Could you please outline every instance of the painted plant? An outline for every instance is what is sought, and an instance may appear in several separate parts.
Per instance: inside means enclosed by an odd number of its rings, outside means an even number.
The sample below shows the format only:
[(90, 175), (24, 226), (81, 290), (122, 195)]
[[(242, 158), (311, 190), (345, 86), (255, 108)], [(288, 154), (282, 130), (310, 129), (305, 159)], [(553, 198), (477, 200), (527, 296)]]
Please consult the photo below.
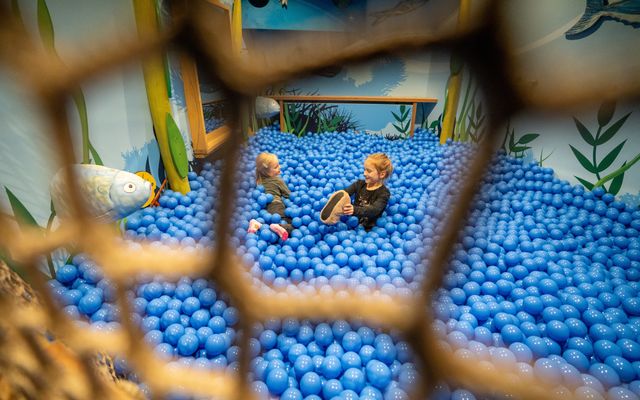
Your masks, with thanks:
[[(592, 174), (591, 179), (575, 176), (587, 189), (591, 190), (601, 185), (608, 193), (615, 195), (620, 191), (624, 178), (625, 172), (640, 159), (640, 153), (631, 160), (626, 160), (621, 163), (616, 161), (627, 141), (626, 139), (617, 145), (610, 151), (602, 157), (602, 147), (613, 139), (627, 120), (631, 113), (627, 114), (610, 124), (615, 113), (616, 102), (605, 102), (600, 107), (597, 114), (598, 126), (594, 135), (581, 121), (574, 117), (573, 118), (582, 140), (590, 147), (589, 152), (585, 154), (572, 145), (569, 146), (577, 160), (587, 173)], [(620, 166), (613, 171), (609, 169), (616, 164)], [(606, 171), (610, 171), (607, 175)]]
[[(516, 139), (515, 128), (510, 127), (510, 121), (507, 121), (506, 131), (501, 148), (508, 154), (516, 158), (524, 158), (526, 152), (531, 149), (530, 143), (541, 135), (537, 133), (527, 133), (517, 138)], [(541, 158), (539, 162), (541, 164), (546, 158), (542, 160), (542, 152), (541, 154)]]

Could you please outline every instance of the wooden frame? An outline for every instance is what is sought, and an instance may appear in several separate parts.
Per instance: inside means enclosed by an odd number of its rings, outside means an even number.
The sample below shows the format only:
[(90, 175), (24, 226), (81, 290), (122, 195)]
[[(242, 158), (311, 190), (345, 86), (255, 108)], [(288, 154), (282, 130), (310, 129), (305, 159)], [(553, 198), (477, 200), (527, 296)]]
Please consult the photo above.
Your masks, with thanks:
[(401, 97), (371, 96), (326, 96), (282, 95), (269, 96), (279, 102), (280, 108), (280, 123), (281, 129), (285, 125), (284, 116), (284, 103), (289, 102), (310, 103), (308, 102), (321, 103), (357, 103), (362, 104), (366, 103), (377, 104), (407, 104), (412, 105), (412, 111), (410, 127), (410, 135), (413, 137), (418, 103), (437, 103), (437, 98)]
[[(223, 143), (227, 138), (231, 131), (230, 127), (225, 124), (207, 133), (204, 118), (204, 113), (197, 67), (193, 61), (183, 56), (180, 61), (184, 88), (184, 94), (190, 131), (192, 139), (192, 146), (195, 158), (202, 158), (206, 157)], [(231, 8), (217, 0), (208, 0), (211, 6), (220, 9), (227, 16), (229, 24), (229, 33), (231, 36)]]

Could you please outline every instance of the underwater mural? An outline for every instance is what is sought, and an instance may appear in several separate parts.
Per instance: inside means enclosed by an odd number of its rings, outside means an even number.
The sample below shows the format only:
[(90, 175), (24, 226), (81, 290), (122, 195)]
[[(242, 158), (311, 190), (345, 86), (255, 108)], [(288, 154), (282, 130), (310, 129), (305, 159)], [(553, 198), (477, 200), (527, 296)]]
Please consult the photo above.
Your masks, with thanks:
[(640, 27), (640, 0), (586, 0), (586, 7), (584, 13), (578, 21), (565, 33), (565, 37), (570, 40), (581, 39), (595, 32), (601, 26), (604, 21), (609, 20), (617, 21), (635, 28)]
[(242, 0), (242, 23), (243, 29), (288, 30), (323, 31), (344, 31), (352, 29), (358, 21), (364, 21), (366, 13), (367, 1), (363, 0), (340, 1), (336, 0), (296, 0), (291, 2), (275, 0), (270, 1), (260, 0)]
[(422, 6), (426, 4), (429, 0), (400, 0), (393, 6), (389, 8), (383, 10), (370, 13), (368, 16), (373, 19), (370, 24), (374, 26), (379, 24), (389, 18), (399, 17), (412, 12)]

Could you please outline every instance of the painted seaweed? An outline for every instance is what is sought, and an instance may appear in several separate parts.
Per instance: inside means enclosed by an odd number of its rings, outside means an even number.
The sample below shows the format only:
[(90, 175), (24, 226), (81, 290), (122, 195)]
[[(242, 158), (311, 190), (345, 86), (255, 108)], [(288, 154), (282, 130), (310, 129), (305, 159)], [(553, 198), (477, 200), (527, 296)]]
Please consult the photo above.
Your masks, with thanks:
[[(358, 129), (360, 124), (354, 119), (353, 114), (335, 105), (319, 103), (292, 103), (284, 103), (283, 110), (284, 124), (283, 131), (295, 134), (296, 136), (301, 137), (309, 133), (313, 132), (317, 133), (339, 131), (345, 131), (349, 129)], [(284, 93), (295, 95), (297, 94), (297, 89), (286, 91)], [(317, 94), (318, 91), (306, 94), (312, 96)]]
[(412, 109), (404, 104), (399, 106), (399, 115), (392, 111), (391, 112), (396, 122), (392, 124), (396, 130), (400, 133), (400, 137), (405, 138), (409, 136), (409, 131), (410, 127), (411, 119), (409, 114)]
[[(86, 164), (92, 163), (103, 166), (103, 162), (97, 151), (91, 142), (89, 137), (88, 116), (85, 98), (82, 89), (79, 88), (73, 92), (72, 97), (77, 110), (81, 128), (82, 146), (82, 163)], [(60, 58), (55, 47), (55, 34), (50, 12), (45, 0), (37, 0), (37, 20), (40, 36), (44, 47), (50, 51), (55, 57)], [(12, 3), (14, 6), (14, 14), (19, 15), (19, 10), (16, 3)]]
[[(625, 172), (640, 159), (640, 154), (636, 155), (631, 161), (625, 160), (620, 167), (604, 176), (604, 172), (612, 166), (618, 157), (628, 139), (626, 139), (617, 145), (602, 158), (599, 157), (598, 151), (605, 144), (614, 138), (624, 124), (631, 113), (628, 113), (613, 123), (609, 125), (614, 115), (616, 106), (616, 102), (604, 102), (600, 107), (597, 114), (598, 127), (594, 136), (591, 132), (585, 125), (574, 116), (573, 118), (579, 133), (583, 141), (591, 147), (590, 158), (572, 145), (569, 145), (575, 157), (582, 167), (595, 178), (595, 182), (593, 182), (581, 177), (575, 176), (575, 178), (589, 190), (602, 186), (607, 192), (616, 195), (620, 191), (624, 178)], [(608, 187), (604, 186), (605, 183), (611, 181)]]
[[(36, 228), (45, 231), (37, 222), (33, 216), (26, 207), (9, 188), (5, 186), (5, 190), (13, 213), (13, 218), (21, 229)], [(0, 248), (0, 258), (11, 268), (15, 270), (19, 274), (24, 277), (24, 270), (18, 263), (14, 261), (4, 249)], [(51, 278), (55, 278), (55, 270), (52, 259), (51, 254), (47, 254), (47, 262)], [(46, 231), (48, 232), (51, 228), (55, 212), (53, 209), (53, 204), (51, 204), (51, 215), (48, 221)]]
[[(510, 126), (510, 121), (507, 122), (506, 130), (502, 145), (503, 150), (508, 154), (516, 158), (524, 158), (525, 152), (532, 147), (527, 145), (540, 136), (540, 134), (536, 133), (527, 133), (523, 135), (516, 139), (515, 129)], [(543, 161), (541, 156), (541, 160)]]

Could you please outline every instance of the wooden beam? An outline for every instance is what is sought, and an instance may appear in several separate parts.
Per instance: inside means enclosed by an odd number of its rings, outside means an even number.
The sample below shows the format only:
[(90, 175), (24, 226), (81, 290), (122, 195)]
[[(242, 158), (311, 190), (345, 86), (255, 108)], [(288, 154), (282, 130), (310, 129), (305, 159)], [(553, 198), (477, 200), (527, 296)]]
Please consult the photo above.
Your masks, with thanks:
[(285, 95), (276, 95), (269, 97), (278, 101), (297, 102), (303, 102), (346, 103), (381, 103), (405, 104), (422, 103), (437, 103), (437, 98), (403, 97), (371, 96), (307, 96)]

